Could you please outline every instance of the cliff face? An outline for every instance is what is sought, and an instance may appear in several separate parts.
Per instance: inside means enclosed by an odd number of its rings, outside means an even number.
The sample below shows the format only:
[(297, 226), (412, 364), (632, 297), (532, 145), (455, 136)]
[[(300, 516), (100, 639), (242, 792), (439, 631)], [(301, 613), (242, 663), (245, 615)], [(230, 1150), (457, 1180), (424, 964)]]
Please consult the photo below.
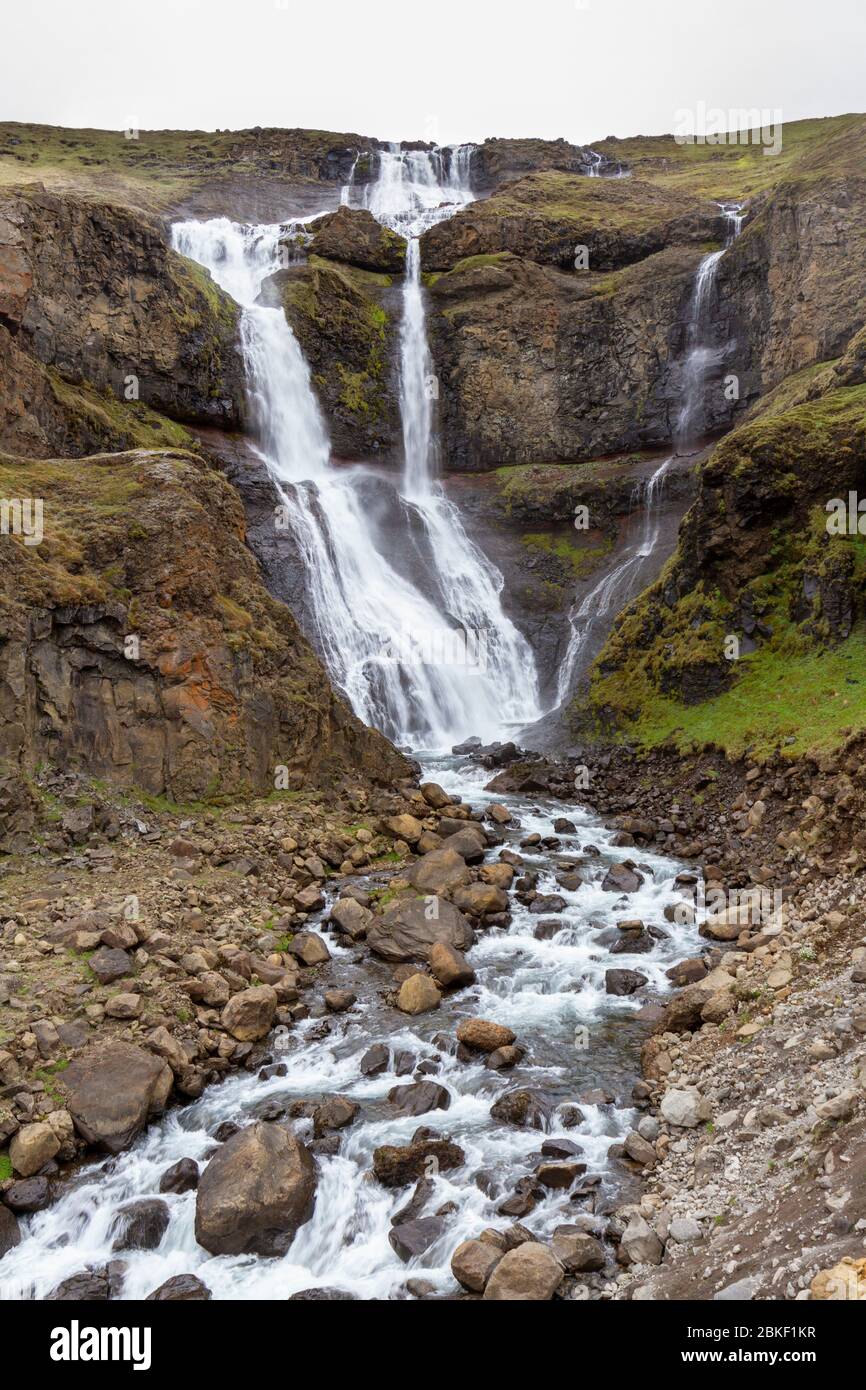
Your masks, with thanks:
[(432, 283), (430, 328), (433, 354), (440, 379), (440, 418), (452, 467), (472, 469), (539, 461), (579, 461), (622, 450), (656, 446), (669, 441), (679, 402), (679, 360), (692, 281), (700, 253), (688, 248), (671, 248), (636, 265), (606, 276), (563, 272), (506, 254), (464, 262)]
[(121, 399), (137, 399), (179, 420), (234, 428), (240, 423), (243, 394), (242, 369), (236, 348), (238, 309), (203, 271), (169, 249), (160, 223), (114, 206), (32, 191), (5, 199), (0, 206), (0, 314), (5, 327), (18, 335), (18, 347), (74, 385), (86, 382)]
[(3, 636), (0, 645), (0, 756), (26, 770), (45, 758), (179, 801), (273, 790), (277, 767), (287, 768), (290, 787), (319, 786), (345, 776), (386, 781), (407, 772), (406, 763), (380, 735), (362, 726), (334, 690), (288, 609), (268, 596), (245, 540), (243, 509), (233, 488), (198, 456), (160, 449), (71, 460), (25, 461), (4, 457), (0, 469), (3, 497), (43, 497), (45, 536), (38, 546), (5, 536), (0, 547), (0, 600)]
[(784, 378), (812, 364), (837, 357), (866, 318), (866, 285), (861, 271), (866, 253), (866, 180), (858, 176), (830, 176), (786, 183), (762, 201), (744, 232), (720, 263), (718, 276), (720, 333), (730, 330), (729, 367), (742, 377), (742, 399), (749, 401), (778, 385)]

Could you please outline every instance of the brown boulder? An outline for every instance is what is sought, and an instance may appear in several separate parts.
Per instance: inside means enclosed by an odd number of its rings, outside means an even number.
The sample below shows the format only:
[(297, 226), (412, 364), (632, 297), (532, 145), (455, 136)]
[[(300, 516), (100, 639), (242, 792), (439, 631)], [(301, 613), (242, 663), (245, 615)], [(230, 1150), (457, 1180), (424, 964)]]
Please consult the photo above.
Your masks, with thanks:
[(242, 1042), (258, 1041), (267, 1035), (272, 1026), (278, 1003), (276, 993), (270, 985), (262, 985), (241, 991), (230, 999), (221, 1016), (222, 1025), (233, 1037)]
[(443, 894), (462, 888), (470, 882), (471, 874), (464, 859), (454, 849), (444, 847), (432, 851), (410, 867), (405, 876), (408, 881), (420, 892), (427, 894)]
[(453, 989), (462, 988), (472, 984), (476, 978), (475, 971), (459, 950), (442, 942), (435, 942), (431, 948), (429, 960), (432, 975), (444, 989)]
[(472, 1292), (483, 1292), (494, 1270), (503, 1257), (502, 1251), (492, 1244), (478, 1239), (466, 1241), (459, 1245), (452, 1255), (451, 1266), (452, 1273), (457, 1281)]
[(381, 919), (368, 929), (367, 940), (370, 949), (383, 959), (394, 964), (411, 961), (429, 961), (432, 945), (438, 941), (464, 952), (474, 944), (474, 933), (468, 921), (450, 902), (433, 894), (426, 898), (403, 899), (392, 904)]
[(342, 207), (318, 219), (315, 223), (315, 232), (309, 249), (312, 254), (374, 272), (402, 274), (405, 266), (406, 243), (402, 237), (380, 223), (368, 210)]
[(201, 1177), (196, 1200), (195, 1235), (199, 1244), (213, 1255), (254, 1254), (268, 1256), (285, 1254), (299, 1228), (312, 1217), (316, 1183), (315, 1165), (307, 1149), (290, 1131), (277, 1124), (258, 1122), (234, 1134), (213, 1156)]
[(441, 1171), (449, 1171), (460, 1167), (466, 1159), (462, 1150), (450, 1140), (435, 1139), (414, 1142), (406, 1146), (387, 1145), (377, 1148), (373, 1155), (373, 1174), (382, 1185), (389, 1188), (403, 1187)]
[(486, 1286), (483, 1297), (488, 1301), (551, 1301), (564, 1276), (564, 1270), (557, 1258), (543, 1245), (529, 1241), (504, 1255), (494, 1269)]
[(412, 1015), (418, 1015), (440, 1008), (442, 995), (430, 976), (415, 972), (401, 984), (397, 999), (397, 1008), (402, 1012)]
[(68, 1107), (77, 1131), (90, 1144), (118, 1154), (142, 1130), (149, 1118), (162, 1112), (172, 1088), (172, 1072), (162, 1059), (134, 1045), (122, 1042), (113, 1042), (89, 1049), (62, 1073), (62, 1083), (66, 1091)]
[(457, 1040), (471, 1049), (491, 1054), (498, 1049), (512, 1045), (515, 1041), (516, 1034), (506, 1026), (488, 1020), (472, 1017), (461, 1021), (457, 1029)]

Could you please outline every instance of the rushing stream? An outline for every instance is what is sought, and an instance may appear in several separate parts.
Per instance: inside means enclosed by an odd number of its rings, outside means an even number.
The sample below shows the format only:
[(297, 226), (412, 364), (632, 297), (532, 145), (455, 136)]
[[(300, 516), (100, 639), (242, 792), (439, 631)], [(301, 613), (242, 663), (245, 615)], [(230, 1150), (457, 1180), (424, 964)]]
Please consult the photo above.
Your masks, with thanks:
[[(588, 1178), (601, 1177), (601, 1188), (579, 1181), (574, 1193), (553, 1191), (521, 1222), (538, 1234), (606, 1209), (624, 1175), (612, 1169), (606, 1152), (636, 1124), (637, 1113), (628, 1107), (637, 1047), (647, 1027), (632, 1017), (651, 991), (667, 990), (666, 967), (695, 951), (697, 929), (667, 922), (663, 908), (680, 897), (674, 881), (680, 866), (654, 854), (613, 848), (612, 834), (582, 807), (484, 793), (485, 773), (457, 757), (428, 760), (425, 773), (476, 806), (504, 799), (521, 824), (505, 829), (506, 844), (542, 873), (538, 891), (560, 893), (567, 905), (551, 938), (535, 936), (541, 919), (515, 901), (510, 928), (483, 931), (468, 956), (477, 973), (476, 985), (446, 998), (440, 1010), (411, 1020), (384, 1004), (379, 992), (391, 984), (391, 969), (332, 935), (328, 985), (349, 985), (360, 999), (349, 1013), (325, 1020), (313, 1017), (273, 1042), (274, 1059), (286, 1065), (286, 1075), (263, 1080), (243, 1073), (209, 1089), (199, 1101), (173, 1111), (118, 1158), (90, 1164), (65, 1182), (53, 1206), (27, 1219), (25, 1239), (0, 1264), (0, 1297), (43, 1297), (68, 1276), (118, 1257), (126, 1261), (122, 1298), (141, 1299), (173, 1275), (196, 1272), (220, 1299), (282, 1299), (309, 1288), (338, 1288), (366, 1300), (400, 1296), (408, 1278), (422, 1277), (444, 1293), (456, 1288), (448, 1263), (456, 1245), (491, 1225), (508, 1225), (495, 1208), (538, 1163), (541, 1143), (557, 1136), (579, 1145)], [(361, 1105), (359, 1116), (342, 1134), (339, 1154), (317, 1158), (319, 1180), (314, 1214), (283, 1258), (210, 1256), (194, 1240), (195, 1193), (162, 1196), (170, 1207), (170, 1223), (157, 1249), (111, 1254), (116, 1209), (133, 1198), (158, 1197), (160, 1175), (184, 1156), (203, 1163), (214, 1148), (213, 1132), (224, 1120), (243, 1124), (298, 1100), (343, 1094)], [(465, 1165), (436, 1177), (424, 1216), (452, 1203), (441, 1237), (422, 1255), (405, 1265), (388, 1241), (393, 1216), (408, 1202), (412, 1188), (388, 1191), (368, 1176), (374, 1149), (383, 1144), (405, 1144), (422, 1124), (448, 1135), (465, 1151)], [(509, 1025), (528, 1052), (522, 1063), (505, 1074), (458, 1060), (434, 1040), (453, 1037), (460, 1018), (471, 1013)], [(396, 1119), (386, 1096), (393, 1086), (411, 1081), (420, 1063), (432, 1063), (433, 1078), (449, 1091), (449, 1109)], [(552, 1110), (547, 1132), (510, 1127), (489, 1116), (496, 1096), (523, 1085), (544, 1094)], [(650, 953), (610, 953), (616, 920), (640, 918), (657, 938)], [(638, 892), (623, 897), (600, 887), (608, 866), (632, 854), (646, 876)], [(634, 997), (612, 997), (605, 992), (605, 971), (612, 967), (639, 970), (649, 985)], [(560, 834), (558, 847), (517, 848), (533, 832), (549, 838), (555, 817), (570, 817), (576, 832)], [(365, 1078), (358, 1064), (377, 1041), (391, 1050), (388, 1071)], [(570, 891), (556, 881), (561, 861), (578, 863), (584, 882)], [(584, 1102), (583, 1092), (599, 1086), (615, 1096), (615, 1103)], [(567, 1107), (578, 1104), (581, 1117), (571, 1128)], [(310, 1121), (296, 1121), (299, 1135), (310, 1137)]]

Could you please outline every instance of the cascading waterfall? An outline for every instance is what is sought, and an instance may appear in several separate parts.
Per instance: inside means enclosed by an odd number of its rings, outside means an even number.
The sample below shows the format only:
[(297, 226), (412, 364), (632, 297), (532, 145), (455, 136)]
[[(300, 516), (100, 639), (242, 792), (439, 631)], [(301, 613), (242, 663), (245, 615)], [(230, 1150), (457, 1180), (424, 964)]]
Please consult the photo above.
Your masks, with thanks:
[(286, 263), (285, 248), (303, 239), (303, 224), (244, 228), (225, 219), (175, 224), (174, 248), (205, 266), (217, 282), (242, 305), (241, 336), (253, 420), (262, 457), (279, 492), (282, 522), (290, 529), (304, 565), (316, 642), (331, 674), (360, 717), (398, 741), (440, 749), (473, 733), (491, 739), (538, 718), (536, 667), (527, 643), (504, 613), (501, 603), (502, 577), (470, 541), (460, 519), (433, 477), (432, 376), (421, 285), (418, 231), (472, 198), (468, 188), (438, 181), (437, 166), (448, 180), (464, 179), (469, 157), (463, 150), (405, 154), (383, 151), (379, 178), (363, 190), (371, 211), (408, 235), (401, 347), (401, 403), (405, 451), (403, 489), (406, 526), (416, 517), (424, 526), (433, 570), (425, 593), (391, 562), (358, 492), (365, 470), (332, 469), (327, 431), (313, 391), (308, 365), (282, 311), (256, 303), (265, 278)]
[[(570, 695), (579, 656), (599, 622), (622, 608), (635, 592), (646, 561), (654, 554), (661, 532), (661, 504), (667, 475), (674, 461), (674, 455), (667, 457), (636, 493), (643, 508), (643, 528), (640, 540), (613, 569), (603, 576), (569, 615), (571, 630), (567, 651), (558, 673), (557, 704), (561, 705)], [(691, 297), (683, 385), (683, 400), (674, 435), (677, 452), (687, 452), (695, 437), (696, 427), (702, 413), (702, 395), (708, 369), (715, 353), (705, 342), (710, 324), (714, 284), (719, 263), (725, 251), (740, 233), (744, 215), (740, 204), (719, 204), (728, 224), (724, 248), (706, 255), (699, 264)], [(592, 167), (589, 176), (599, 173), (596, 165)]]
[(724, 248), (707, 254), (700, 262), (696, 275), (691, 299), (687, 332), (682, 404), (675, 431), (675, 441), (679, 451), (686, 451), (694, 442), (703, 413), (703, 390), (709, 368), (716, 359), (716, 351), (707, 340), (712, 318), (713, 296), (718, 267), (725, 251), (740, 233), (744, 216), (740, 204), (719, 204), (727, 223), (727, 231)]

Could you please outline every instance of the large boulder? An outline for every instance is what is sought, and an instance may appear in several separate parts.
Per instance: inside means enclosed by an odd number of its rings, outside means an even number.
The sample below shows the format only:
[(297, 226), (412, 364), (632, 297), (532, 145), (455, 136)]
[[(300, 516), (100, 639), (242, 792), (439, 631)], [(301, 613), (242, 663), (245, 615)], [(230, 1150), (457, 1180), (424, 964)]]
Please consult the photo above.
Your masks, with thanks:
[(212, 1297), (212, 1292), (198, 1277), (192, 1274), (183, 1274), (174, 1276), (147, 1295), (145, 1301), (209, 1301)]
[(427, 1080), (406, 1085), (393, 1087), (388, 1094), (388, 1101), (400, 1115), (419, 1116), (434, 1110), (447, 1110), (451, 1103), (451, 1096), (446, 1088), (431, 1080)]
[(440, 1008), (442, 995), (430, 975), (417, 973), (412, 975), (402, 983), (396, 1001), (397, 1007), (400, 1011), (414, 1016)]
[(21, 1126), (10, 1142), (9, 1156), (14, 1170), (26, 1179), (39, 1172), (60, 1150), (61, 1142), (49, 1124), (41, 1122)]
[(278, 1124), (258, 1122), (234, 1134), (215, 1154), (204, 1171), (197, 1191), (195, 1229), (196, 1241), (213, 1255), (255, 1254), (269, 1257), (285, 1253), (299, 1228), (309, 1220), (313, 1213), (316, 1183), (315, 1165), (307, 1149), (289, 1130)]
[(453, 849), (444, 847), (432, 851), (421, 858), (406, 872), (406, 878), (419, 892), (427, 894), (443, 894), (468, 885), (472, 876), (463, 857)]
[(535, 1091), (523, 1088), (504, 1094), (492, 1106), (490, 1112), (492, 1118), (522, 1128), (546, 1130), (552, 1110), (546, 1100)]
[(392, 904), (381, 919), (368, 929), (367, 940), (370, 949), (381, 958), (392, 963), (429, 960), (432, 946), (437, 940), (462, 952), (474, 945), (474, 933), (468, 921), (451, 903), (436, 895), (425, 898), (402, 899)]
[(605, 891), (630, 894), (636, 892), (643, 882), (643, 877), (629, 860), (611, 866), (602, 882), (601, 888)]
[(221, 1020), (224, 1028), (237, 1040), (243, 1042), (254, 1042), (266, 1037), (272, 1026), (278, 1002), (275, 990), (270, 985), (262, 985), (241, 991), (230, 999), (222, 1013)]
[(68, 1108), (77, 1131), (87, 1142), (115, 1154), (123, 1150), (144, 1127), (149, 1119), (163, 1111), (171, 1091), (173, 1080), (171, 1069), (161, 1058), (134, 1045), (122, 1042), (109, 1042), (89, 1049), (62, 1073), (62, 1082), (66, 1091)]
[(474, 1239), (465, 1241), (455, 1249), (451, 1259), (451, 1270), (456, 1280), (468, 1290), (478, 1293), (483, 1292), (493, 1272), (503, 1257), (503, 1253), (497, 1246), (482, 1240)]
[(462, 911), (472, 916), (481, 918), (493, 914), (507, 912), (509, 905), (508, 896), (502, 889), (484, 882), (476, 882), (454, 890), (454, 904)]
[(363, 938), (374, 919), (370, 910), (352, 898), (339, 898), (331, 909), (330, 921), (337, 930), (347, 935), (354, 941)]
[(486, 1285), (483, 1296), (486, 1301), (551, 1301), (564, 1276), (563, 1267), (547, 1247), (529, 1240), (503, 1256), (494, 1269)]

